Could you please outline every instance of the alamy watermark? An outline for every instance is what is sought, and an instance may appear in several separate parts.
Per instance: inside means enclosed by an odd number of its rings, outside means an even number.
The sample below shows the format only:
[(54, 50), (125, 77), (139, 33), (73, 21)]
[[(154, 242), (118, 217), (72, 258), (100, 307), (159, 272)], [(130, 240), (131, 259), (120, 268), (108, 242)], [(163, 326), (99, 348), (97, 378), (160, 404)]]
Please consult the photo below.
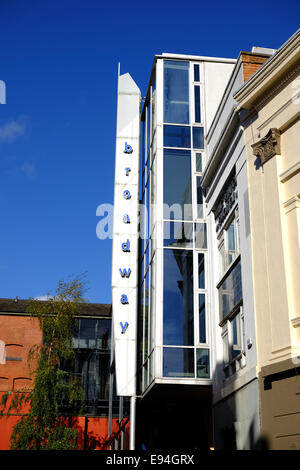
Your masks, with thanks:
[[(167, 204), (163, 204), (163, 219), (167, 222), (164, 222), (164, 239), (173, 239), (185, 241), (191, 241), (193, 234), (192, 226), (193, 214), (193, 209), (192, 204), (174, 204), (170, 206)], [(121, 212), (115, 215), (120, 224), (129, 224), (136, 223), (138, 232), (141, 239), (148, 239), (149, 237), (147, 226), (148, 225), (149, 217), (151, 218), (153, 213), (156, 213), (156, 206), (154, 203), (149, 207), (139, 203), (137, 215), (137, 219), (133, 220), (130, 219), (130, 214), (128, 214)], [(96, 235), (100, 240), (111, 239), (113, 238), (113, 228), (114, 208), (113, 204), (102, 204), (97, 207), (96, 216), (101, 218), (96, 227)], [(199, 204), (199, 211), (202, 211), (203, 206)], [(156, 237), (155, 233), (151, 235), (152, 239)]]
[(2, 80), (0, 80), (0, 104), (6, 104), (6, 83)]

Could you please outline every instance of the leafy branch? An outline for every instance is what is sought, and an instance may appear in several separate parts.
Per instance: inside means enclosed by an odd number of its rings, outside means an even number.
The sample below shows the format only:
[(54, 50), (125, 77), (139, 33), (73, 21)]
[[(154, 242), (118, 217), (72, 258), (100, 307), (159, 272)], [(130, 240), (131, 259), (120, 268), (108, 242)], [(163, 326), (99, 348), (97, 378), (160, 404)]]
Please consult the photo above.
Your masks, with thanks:
[[(19, 412), (23, 410), (25, 404), (29, 406), (28, 414), (23, 414), (13, 430), (11, 437), (11, 449), (51, 450), (70, 450), (78, 448), (78, 442), (79, 432), (74, 423), (74, 417), (64, 415), (63, 409), (73, 410), (73, 414), (79, 414), (83, 403), (83, 391), (81, 383), (81, 377), (77, 377), (72, 372), (75, 357), (73, 347), (72, 329), (75, 323), (75, 315), (79, 303), (83, 302), (84, 282), (82, 275), (70, 281), (59, 281), (54, 297), (48, 296), (48, 300), (42, 302), (34, 299), (30, 299), (28, 311), (32, 316), (38, 318), (42, 336), (42, 344), (33, 346), (29, 352), (28, 359), (34, 380), (34, 385), (32, 389), (10, 395), (9, 393), (2, 395), (0, 406), (0, 414), (10, 415), (13, 410)], [(64, 368), (63, 364), (68, 364), (68, 368)], [(32, 363), (37, 366), (32, 368)]]

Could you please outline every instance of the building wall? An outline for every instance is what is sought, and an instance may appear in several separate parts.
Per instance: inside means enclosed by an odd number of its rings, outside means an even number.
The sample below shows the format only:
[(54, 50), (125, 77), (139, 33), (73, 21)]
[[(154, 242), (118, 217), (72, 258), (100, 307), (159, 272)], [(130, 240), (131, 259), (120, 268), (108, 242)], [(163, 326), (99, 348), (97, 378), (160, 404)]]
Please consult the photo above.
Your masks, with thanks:
[[(39, 325), (38, 319), (27, 316), (7, 315), (0, 315), (0, 340), (5, 343), (5, 363), (0, 363), (0, 392), (4, 392), (11, 391), (16, 392), (24, 388), (32, 388), (32, 377), (29, 365), (27, 359), (30, 348), (36, 344), (41, 344), (42, 337)], [(31, 366), (33, 371), (35, 366), (35, 361)]]
[[(13, 313), (8, 314), (3, 312), (0, 316), (0, 337), (2, 348), (0, 367), (0, 401), (5, 394), (9, 391), (8, 403), (12, 400), (15, 394), (22, 391), (31, 390), (34, 382), (33, 373), (36, 365), (35, 360), (29, 365), (27, 360), (29, 351), (32, 346), (41, 344), (42, 336), (39, 326), (39, 322), (37, 318), (33, 318), (27, 314)], [(113, 444), (115, 434), (117, 440), (122, 436), (123, 441), (128, 440), (128, 422), (125, 424), (126, 432), (123, 437), (124, 432), (119, 432), (120, 428), (115, 417), (116, 413), (113, 413), (111, 428), (111, 441), (109, 441), (108, 408), (107, 409), (107, 416), (97, 416), (93, 415), (85, 416), (76, 416), (72, 418), (74, 427), (78, 428), (79, 432), (79, 443), (82, 448), (91, 449), (109, 449), (109, 445)], [(0, 416), (0, 450), (8, 450), (10, 445), (10, 438), (13, 428), (23, 414), (28, 413), (29, 409), (28, 405), (24, 405), (18, 411), (14, 411), (9, 415)], [(11, 302), (9, 308), (12, 309), (19, 309), (18, 305)], [(105, 347), (109, 347), (110, 337)]]
[(233, 70), (234, 64), (230, 63), (226, 63), (204, 62), (204, 76), (205, 86), (206, 110), (205, 117), (206, 129), (208, 130), (210, 127), (224, 92), (226, 86)]
[[(275, 93), (269, 100), (257, 106), (257, 115), (246, 123), (245, 134), (249, 180), (250, 219), (252, 238), (253, 279), (260, 367), (291, 357), (294, 348), (299, 348), (299, 329), (293, 327), (292, 320), (299, 317), (299, 304), (300, 298), (298, 284), (300, 268), (299, 247), (299, 195), (300, 181), (298, 148), (300, 131), (299, 106), (291, 101), (294, 81), (300, 78), (298, 73), (287, 82), (279, 93)], [(281, 154), (276, 155), (261, 166), (258, 158), (253, 152), (252, 146), (272, 128), (280, 130)], [(284, 175), (290, 171), (289, 179)]]
[(243, 120), (248, 172), (251, 240), (253, 275), (254, 301), (260, 390), (262, 435), (270, 449), (299, 449), (300, 423), (299, 368), (300, 342), (300, 294), (299, 285), (300, 263), (300, 206), (299, 202), (300, 188), (300, 162), (299, 155), (300, 133), (300, 112), (299, 95), (300, 59), (300, 31), (288, 40), (260, 71), (236, 96)]
[(227, 398), (217, 403), (214, 408), (214, 442), (216, 450), (245, 450), (261, 448), (260, 425), (260, 420), (258, 404), (259, 399), (258, 380), (254, 380), (227, 397)]
[[(259, 418), (259, 402), (257, 372), (257, 355), (253, 295), (251, 247), (251, 234), (249, 218), (248, 176), (243, 129), (235, 111), (236, 103), (234, 95), (241, 87), (246, 79), (252, 74), (267, 60), (267, 56), (256, 55), (251, 53), (241, 52), (237, 61), (207, 135), (207, 163), (204, 171), (203, 182), (206, 192), (206, 201), (210, 222), (209, 245), (211, 272), (209, 301), (211, 305), (212, 337), (213, 403), (215, 445), (217, 449), (233, 447), (239, 449), (248, 449), (257, 447), (260, 429)], [(237, 260), (241, 267), (242, 298), (241, 305), (236, 304), (227, 317), (223, 320), (219, 295), (220, 283), (230, 283), (229, 276)], [(219, 263), (221, 242), (230, 223), (233, 219), (237, 220), (238, 229), (237, 256), (222, 272)], [(235, 361), (234, 346), (227, 346), (225, 340), (230, 343), (234, 341), (233, 322), (238, 322), (241, 317), (240, 329), (241, 359)], [(236, 184), (236, 196), (231, 206), (228, 200), (228, 196), (224, 196), (234, 174)], [(226, 207), (226, 215), (220, 220), (218, 215), (221, 201)], [(227, 347), (229, 361), (225, 352)], [(223, 250), (227, 246), (224, 240)], [(244, 404), (250, 402), (250, 407)]]

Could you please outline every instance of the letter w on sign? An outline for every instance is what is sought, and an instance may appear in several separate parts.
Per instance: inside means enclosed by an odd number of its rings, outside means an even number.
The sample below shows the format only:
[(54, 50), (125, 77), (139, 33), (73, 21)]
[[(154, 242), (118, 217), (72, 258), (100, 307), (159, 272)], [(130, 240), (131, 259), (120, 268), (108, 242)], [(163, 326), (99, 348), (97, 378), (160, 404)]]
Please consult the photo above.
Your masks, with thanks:
[(123, 278), (125, 277), (129, 278), (130, 274), (131, 274), (131, 270), (130, 268), (126, 269), (127, 268), (121, 269), (120, 267), (120, 273)]

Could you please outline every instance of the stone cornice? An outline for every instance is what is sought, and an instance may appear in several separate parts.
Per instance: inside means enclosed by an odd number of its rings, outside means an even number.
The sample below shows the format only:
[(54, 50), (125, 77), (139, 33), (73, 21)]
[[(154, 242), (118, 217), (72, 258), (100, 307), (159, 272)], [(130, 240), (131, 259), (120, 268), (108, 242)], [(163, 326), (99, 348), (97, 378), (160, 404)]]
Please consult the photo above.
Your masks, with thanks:
[(300, 161), (282, 173), (280, 175), (280, 180), (283, 184), (298, 173), (300, 172)]
[(300, 58), (299, 60), (299, 64), (295, 66), (288, 70), (276, 84), (270, 88), (269, 92), (263, 94), (260, 99), (256, 101), (255, 106), (256, 109), (260, 108), (274, 95), (292, 78), (300, 73)]
[(270, 159), (276, 155), (281, 155), (280, 140), (280, 130), (273, 128), (269, 130), (266, 136), (256, 143), (251, 146), (253, 150), (253, 154), (260, 157), (262, 165), (266, 163)]
[(208, 161), (205, 168), (202, 178), (202, 185), (205, 187), (209, 186), (215, 174), (215, 172), (222, 159), (225, 150), (228, 146), (230, 142), (232, 137), (238, 128), (239, 123), (238, 116), (233, 108), (227, 120), (216, 144), (212, 151)]

